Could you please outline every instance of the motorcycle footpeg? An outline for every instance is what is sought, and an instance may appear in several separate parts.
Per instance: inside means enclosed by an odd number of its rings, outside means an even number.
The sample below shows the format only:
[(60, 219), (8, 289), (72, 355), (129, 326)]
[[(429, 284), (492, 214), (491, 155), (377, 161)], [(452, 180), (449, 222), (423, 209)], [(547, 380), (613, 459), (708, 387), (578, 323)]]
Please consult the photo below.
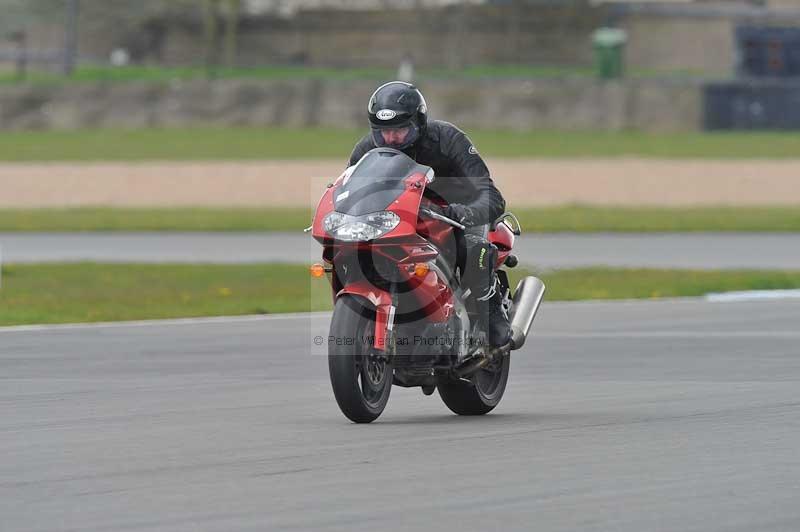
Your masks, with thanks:
[(489, 350), (488, 357), (492, 360), (506, 355), (511, 351), (513, 346), (511, 340), (504, 345), (497, 347), (493, 347)]
[(463, 361), (454, 369), (454, 373), (460, 377), (468, 376), (478, 370), (483, 368), (500, 359), (511, 351), (512, 344), (509, 342), (502, 346), (490, 348), (488, 352), (480, 351)]
[(468, 358), (459, 364), (453, 371), (459, 377), (464, 377), (488, 365), (492, 360), (489, 356), (482, 352)]

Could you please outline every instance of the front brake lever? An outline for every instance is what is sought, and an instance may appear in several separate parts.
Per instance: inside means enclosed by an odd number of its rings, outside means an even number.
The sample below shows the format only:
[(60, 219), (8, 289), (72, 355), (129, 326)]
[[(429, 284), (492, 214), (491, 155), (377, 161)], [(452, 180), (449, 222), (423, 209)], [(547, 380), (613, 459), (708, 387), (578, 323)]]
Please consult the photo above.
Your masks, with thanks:
[(424, 208), (419, 210), (420, 212), (432, 218), (446, 223), (461, 230), (465, 230), (466, 226), (463, 225), (458, 222), (447, 217)]

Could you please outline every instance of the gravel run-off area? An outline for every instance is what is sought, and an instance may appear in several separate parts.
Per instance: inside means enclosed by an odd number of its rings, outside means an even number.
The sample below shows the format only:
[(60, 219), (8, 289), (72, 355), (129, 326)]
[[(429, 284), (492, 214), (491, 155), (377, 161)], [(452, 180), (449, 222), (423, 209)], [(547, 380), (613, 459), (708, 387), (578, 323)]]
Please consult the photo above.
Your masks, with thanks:
[[(337, 177), (343, 168), (342, 160), (316, 161), (92, 163), (22, 163), (0, 164), (0, 207), (45, 207), (91, 205), (121, 206), (308, 206), (316, 203), (326, 183)], [(500, 159), (487, 161), (498, 185), (511, 206), (539, 206), (569, 204), (686, 206), (691, 205), (791, 205), (800, 203), (800, 160), (667, 160), (627, 158), (566, 160)]]

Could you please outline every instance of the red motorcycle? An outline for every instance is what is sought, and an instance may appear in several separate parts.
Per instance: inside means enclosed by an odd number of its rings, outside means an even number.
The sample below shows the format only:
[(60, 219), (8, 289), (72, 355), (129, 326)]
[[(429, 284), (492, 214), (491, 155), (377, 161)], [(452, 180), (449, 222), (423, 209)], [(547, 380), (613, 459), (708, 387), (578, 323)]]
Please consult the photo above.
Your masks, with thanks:
[(545, 291), (543, 283), (535, 277), (524, 277), (511, 295), (508, 278), (501, 266), (515, 267), (518, 259), (511, 254), (515, 237), (521, 233), (515, 216), (507, 212), (493, 224), (488, 238), (499, 250), (495, 268), (511, 321), (512, 341), (506, 350), (490, 349), (486, 343), (486, 332), (478, 326), (476, 303), (459, 284), (464, 258), (458, 255), (464, 226), (438, 213), (437, 202), (422, 195), (434, 179), (433, 171), (393, 148), (375, 148), (329, 186), (318, 204), (311, 229), (313, 237), (323, 245), (323, 264), (312, 265), (311, 274), (316, 277), (327, 275), (331, 283), (334, 307), (328, 342), (329, 371), (334, 394), (342, 413), (354, 422), (367, 423), (376, 419), (386, 407), (392, 385), (420, 388), (428, 396), (437, 388), (444, 403), (458, 415), (478, 415), (490, 412), (504, 395), (510, 364), (509, 351), (522, 348)]

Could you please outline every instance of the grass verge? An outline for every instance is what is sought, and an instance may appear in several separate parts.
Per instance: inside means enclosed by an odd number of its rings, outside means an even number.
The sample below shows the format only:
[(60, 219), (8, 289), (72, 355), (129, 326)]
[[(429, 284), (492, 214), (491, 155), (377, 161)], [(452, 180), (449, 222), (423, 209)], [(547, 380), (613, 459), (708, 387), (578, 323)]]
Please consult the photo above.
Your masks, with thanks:
[(301, 208), (67, 208), (63, 209), (0, 209), (0, 231), (46, 231), (51, 232), (70, 231), (298, 231), (310, 225), (313, 210)]
[[(223, 231), (299, 231), (311, 224), (312, 210), (302, 208), (155, 208), (139, 209), (117, 208), (72, 208), (68, 209), (0, 209), (0, 231)], [(525, 232), (687, 232), (691, 231), (790, 232), (800, 231), (800, 210), (795, 207), (724, 207), (668, 208), (594, 207), (576, 206), (511, 209), (519, 218)]]
[[(68, 264), (4, 265), (0, 296), (0, 325), (89, 322), (314, 311), (330, 309), (330, 292), (327, 281), (310, 279), (306, 266), (269, 264), (243, 265), (160, 265), (72, 263)], [(541, 273), (548, 288), (546, 300), (618, 299), (693, 296), (732, 290), (800, 288), (800, 271), (711, 271), (589, 268)], [(527, 272), (517, 269), (512, 271), (512, 283)]]
[[(390, 68), (339, 68), (304, 66), (272, 65), (244, 68), (217, 67), (211, 70), (201, 66), (167, 67), (130, 65), (123, 67), (97, 66), (79, 66), (70, 77), (32, 70), (23, 81), (13, 71), (0, 72), (0, 84), (65, 85), (70, 84), (147, 82), (171, 83), (178, 81), (217, 79), (296, 80), (300, 79), (388, 81), (395, 78), (397, 70)], [(596, 74), (592, 66), (538, 65), (509, 65), (475, 65), (459, 69), (418, 69), (417, 76), (420, 82), (444, 79), (500, 79), (504, 78), (523, 79), (578, 77), (589, 78)], [(633, 69), (626, 74), (633, 78), (666, 78), (707, 77), (726, 78), (725, 72), (696, 71), (689, 69)]]
[[(86, 161), (201, 160), (241, 160), (335, 158), (344, 161), (359, 138), (366, 132), (362, 129), (334, 129), (242, 128), (199, 127), (179, 129), (149, 129), (133, 130), (111, 129), (64, 131), (24, 131), (0, 133), (0, 162)], [(792, 132), (646, 133), (638, 132), (538, 131), (469, 130), (470, 137), (486, 157), (572, 158), (611, 157), (690, 158), (740, 159), (751, 158), (797, 158), (800, 134)]]

